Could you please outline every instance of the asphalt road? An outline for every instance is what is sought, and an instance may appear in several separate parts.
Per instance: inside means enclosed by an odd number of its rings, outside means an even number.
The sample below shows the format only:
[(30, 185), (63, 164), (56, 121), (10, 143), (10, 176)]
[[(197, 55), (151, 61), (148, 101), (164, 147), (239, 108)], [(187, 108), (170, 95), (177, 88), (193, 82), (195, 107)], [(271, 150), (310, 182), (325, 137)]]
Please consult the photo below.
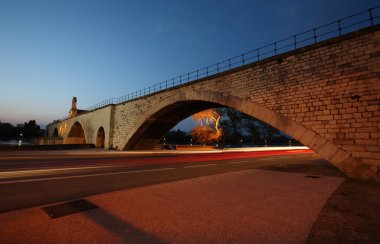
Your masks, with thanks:
[(231, 152), (212, 154), (149, 154), (145, 153), (135, 154), (102, 153), (82, 154), (39, 153), (38, 152), (19, 154), (3, 154), (0, 158), (0, 213), (13, 210), (73, 199), (96, 194), (177, 180), (207, 175), (257, 168), (286, 163), (304, 164), (310, 161), (321, 160), (317, 155), (308, 150), (292, 151), (246, 152)]

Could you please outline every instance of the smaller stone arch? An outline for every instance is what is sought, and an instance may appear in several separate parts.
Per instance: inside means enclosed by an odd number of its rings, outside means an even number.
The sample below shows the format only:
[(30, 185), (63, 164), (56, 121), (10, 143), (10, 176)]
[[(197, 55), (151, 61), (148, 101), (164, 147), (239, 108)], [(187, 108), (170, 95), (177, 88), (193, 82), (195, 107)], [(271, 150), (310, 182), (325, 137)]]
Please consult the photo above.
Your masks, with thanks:
[(79, 122), (75, 122), (72, 127), (67, 137), (66, 144), (86, 144), (86, 139), (84, 131), (82, 126)]
[(105, 131), (103, 127), (102, 126), (98, 129), (96, 139), (96, 147), (99, 148), (104, 148), (105, 144)]

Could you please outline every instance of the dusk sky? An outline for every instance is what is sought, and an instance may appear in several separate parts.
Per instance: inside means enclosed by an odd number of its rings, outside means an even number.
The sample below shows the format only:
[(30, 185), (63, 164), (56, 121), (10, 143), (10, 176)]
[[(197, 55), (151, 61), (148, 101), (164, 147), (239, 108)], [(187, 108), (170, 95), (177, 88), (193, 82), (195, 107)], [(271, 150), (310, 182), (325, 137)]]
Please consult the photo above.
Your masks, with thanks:
[(378, 5), (380, 1), (370, 0), (286, 0), (271, 1), (265, 0), (203, 1), (193, 0), (185, 1), (157, 0), (147, 1), (87, 0), (64, 1), (52, 0), (41, 1), (33, 0), (0, 0), (0, 121), (15, 124), (34, 119), (42, 126), (68, 115), (73, 95), (78, 98), (78, 108), (83, 109), (109, 98), (117, 98), (132, 92), (262, 46), (284, 38), (369, 8)]

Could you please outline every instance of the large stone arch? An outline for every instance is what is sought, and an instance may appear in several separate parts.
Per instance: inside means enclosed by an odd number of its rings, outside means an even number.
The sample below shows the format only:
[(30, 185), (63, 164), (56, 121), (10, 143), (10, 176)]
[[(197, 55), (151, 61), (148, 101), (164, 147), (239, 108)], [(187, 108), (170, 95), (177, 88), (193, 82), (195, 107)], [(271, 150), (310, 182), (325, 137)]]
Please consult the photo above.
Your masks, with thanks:
[(67, 136), (66, 140), (66, 144), (86, 144), (87, 141), (84, 129), (80, 122), (76, 121), (72, 126)]
[[(196, 112), (212, 107), (225, 106), (237, 109), (251, 116), (261, 120), (282, 131), (291, 136), (315, 152), (335, 166), (350, 177), (366, 179), (373, 177), (373, 172), (365, 165), (359, 162), (348, 153), (334, 143), (328, 140), (317, 133), (297, 122), (281, 114), (247, 100), (231, 95), (226, 95), (216, 92), (192, 90), (186, 92), (180, 93), (168, 98), (162, 100), (143, 115), (139, 123), (134, 126), (126, 136), (124, 149), (149, 149), (173, 126), (178, 122)], [(184, 109), (188, 112), (183, 113)]]

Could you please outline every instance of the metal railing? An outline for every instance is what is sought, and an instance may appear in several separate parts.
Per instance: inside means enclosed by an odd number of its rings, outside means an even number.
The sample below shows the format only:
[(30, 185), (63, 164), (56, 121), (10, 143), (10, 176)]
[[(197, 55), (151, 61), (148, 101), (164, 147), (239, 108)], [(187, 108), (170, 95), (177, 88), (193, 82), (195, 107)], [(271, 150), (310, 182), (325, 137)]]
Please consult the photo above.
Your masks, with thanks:
[(170, 88), (172, 88), (201, 79), (248, 64), (291, 51), (319, 42), (336, 37), (367, 27), (373, 26), (380, 23), (380, 5), (369, 9), (338, 20), (309, 30), (289, 37), (253, 50), (205, 67), (173, 78), (154, 85), (126, 95), (119, 98), (111, 98), (94, 105), (86, 109), (90, 111), (113, 104), (118, 104), (155, 93)]

